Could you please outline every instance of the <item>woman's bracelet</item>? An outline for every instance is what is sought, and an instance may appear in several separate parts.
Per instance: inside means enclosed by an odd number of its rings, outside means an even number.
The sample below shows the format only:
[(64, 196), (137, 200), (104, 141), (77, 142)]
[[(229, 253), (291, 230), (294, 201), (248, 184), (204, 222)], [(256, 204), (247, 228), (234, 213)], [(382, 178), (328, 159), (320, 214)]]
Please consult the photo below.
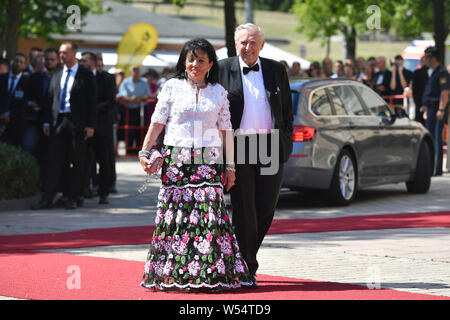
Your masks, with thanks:
[(144, 150), (140, 150), (138, 153), (138, 158), (143, 157), (145, 157), (149, 159), (153, 152), (157, 150), (153, 149), (149, 150), (151, 151)]
[(235, 163), (233, 162), (231, 163), (229, 163), (227, 164), (225, 169), (226, 171), (230, 171), (234, 172), (236, 171), (235, 168)]

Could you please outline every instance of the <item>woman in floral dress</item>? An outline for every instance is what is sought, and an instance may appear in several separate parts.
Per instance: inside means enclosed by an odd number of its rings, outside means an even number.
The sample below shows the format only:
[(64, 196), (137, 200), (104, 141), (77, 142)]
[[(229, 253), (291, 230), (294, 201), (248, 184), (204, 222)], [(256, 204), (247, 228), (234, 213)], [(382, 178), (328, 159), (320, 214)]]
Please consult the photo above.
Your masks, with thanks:
[(235, 184), (234, 165), (226, 159), (233, 159), (233, 143), (228, 99), (226, 90), (218, 83), (218, 65), (214, 47), (205, 39), (194, 39), (186, 43), (181, 52), (174, 77), (165, 82), (159, 95), (157, 104), (139, 158), (144, 171), (153, 174), (149, 159), (151, 154), (155, 151), (152, 147), (160, 133), (165, 130), (161, 176), (162, 184), (159, 192), (155, 230), (145, 266), (142, 286), (161, 290), (178, 289), (185, 290), (200, 289), (214, 292), (244, 286), (252, 286), (247, 266), (241, 255), (225, 206), (224, 189), (228, 190)]

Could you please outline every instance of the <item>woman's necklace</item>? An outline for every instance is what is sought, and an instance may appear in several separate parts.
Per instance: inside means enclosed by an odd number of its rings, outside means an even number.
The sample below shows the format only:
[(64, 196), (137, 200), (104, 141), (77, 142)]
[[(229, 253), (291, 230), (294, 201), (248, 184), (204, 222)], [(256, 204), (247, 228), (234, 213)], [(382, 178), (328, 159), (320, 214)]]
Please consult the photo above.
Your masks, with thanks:
[(203, 80), (199, 82), (195, 82), (191, 79), (188, 77), (187, 76), (187, 80), (189, 84), (195, 88), (195, 99), (196, 103), (194, 107), (195, 112), (197, 109), (198, 102), (200, 89), (204, 88), (206, 87), (206, 83), (205, 80)]
[(201, 88), (203, 88), (207, 85), (206, 84), (205, 80), (203, 80), (199, 82), (195, 82), (191, 79), (188, 77), (187, 76), (187, 81), (188, 81), (190, 85), (194, 86), (197, 90)]

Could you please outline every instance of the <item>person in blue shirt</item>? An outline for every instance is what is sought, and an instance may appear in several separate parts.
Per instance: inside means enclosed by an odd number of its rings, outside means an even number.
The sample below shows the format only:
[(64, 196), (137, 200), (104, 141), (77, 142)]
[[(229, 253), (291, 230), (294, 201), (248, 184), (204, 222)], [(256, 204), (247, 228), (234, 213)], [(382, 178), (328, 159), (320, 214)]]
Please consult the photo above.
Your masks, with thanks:
[(425, 50), (425, 63), (432, 71), (431, 75), (425, 87), (422, 103), (422, 109), (426, 114), (426, 126), (434, 138), (436, 154), (435, 169), (435, 175), (437, 176), (442, 175), (443, 157), (443, 146), (442, 133), (445, 122), (448, 116), (448, 107), (450, 88), (450, 76), (446, 69), (441, 65), (439, 55), (437, 49), (434, 47), (430, 47)]
[(138, 66), (133, 66), (131, 69), (131, 76), (125, 79), (121, 84), (118, 91), (118, 97), (128, 110), (128, 123), (125, 124), (133, 127), (128, 130), (128, 138), (127, 153), (136, 153), (140, 150), (141, 140), (141, 129), (136, 127), (143, 127), (145, 123), (144, 119), (146, 119), (145, 111), (144, 107), (144, 117), (141, 119), (141, 106), (146, 100), (152, 96), (147, 80), (140, 76), (140, 70)]

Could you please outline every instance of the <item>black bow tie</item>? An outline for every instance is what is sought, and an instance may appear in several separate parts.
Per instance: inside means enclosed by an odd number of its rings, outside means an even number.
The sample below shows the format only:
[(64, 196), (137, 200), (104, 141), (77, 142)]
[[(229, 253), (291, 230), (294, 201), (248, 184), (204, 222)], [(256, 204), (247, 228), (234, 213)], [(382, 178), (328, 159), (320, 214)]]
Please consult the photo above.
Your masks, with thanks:
[(251, 71), (253, 71), (258, 72), (259, 70), (259, 64), (256, 64), (251, 67), (244, 67), (243, 70), (244, 75), (245, 75)]

